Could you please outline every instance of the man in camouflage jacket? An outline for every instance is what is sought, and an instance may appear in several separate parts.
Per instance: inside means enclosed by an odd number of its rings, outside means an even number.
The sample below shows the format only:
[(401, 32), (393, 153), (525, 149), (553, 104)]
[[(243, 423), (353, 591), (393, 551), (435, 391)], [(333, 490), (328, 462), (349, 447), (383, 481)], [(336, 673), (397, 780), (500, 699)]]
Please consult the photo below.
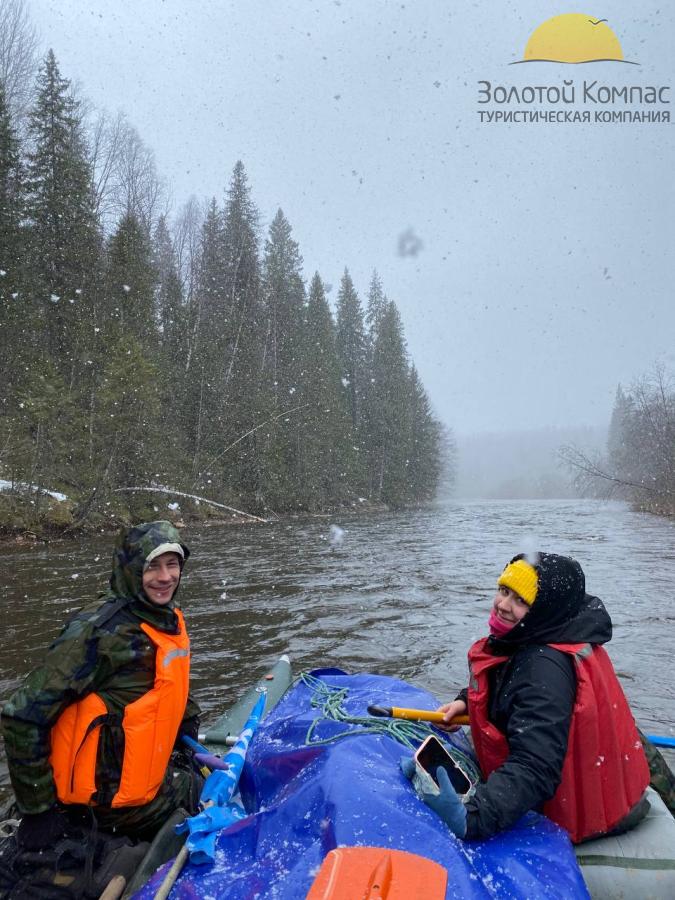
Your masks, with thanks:
[[(48, 651), (41, 666), (32, 672), (2, 710), (2, 727), (11, 779), (22, 820), (18, 839), (28, 849), (42, 849), (64, 833), (66, 822), (65, 812), (86, 811), (86, 807), (59, 804), (51, 761), (51, 730), (66, 707), (95, 692), (103, 701), (112, 721), (101, 727), (96, 760), (96, 785), (101, 787), (91, 808), (101, 828), (145, 839), (150, 838), (179, 805), (194, 813), (196, 803), (194, 778), (191, 772), (169, 765), (163, 782), (154, 798), (144, 805), (113, 808), (110, 804), (120, 777), (125, 738), (118, 720), (125, 707), (149, 692), (155, 683), (155, 647), (141, 628), (142, 623), (168, 635), (178, 633), (175, 596), (183, 564), (190, 552), (171, 523), (162, 521), (139, 525), (120, 534), (114, 550), (110, 587), (103, 599), (80, 611), (68, 623)], [(174, 556), (175, 586), (158, 597), (142, 585), (151, 560), (159, 555)], [(199, 708), (189, 695), (176, 743), (184, 733), (197, 737)]]

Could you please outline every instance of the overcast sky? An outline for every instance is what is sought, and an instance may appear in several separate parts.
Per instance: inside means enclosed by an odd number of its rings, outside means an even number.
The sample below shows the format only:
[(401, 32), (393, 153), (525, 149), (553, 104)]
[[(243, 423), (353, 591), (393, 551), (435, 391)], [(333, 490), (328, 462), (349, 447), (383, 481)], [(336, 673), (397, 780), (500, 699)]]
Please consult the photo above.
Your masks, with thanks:
[[(579, 94), (583, 80), (616, 85), (675, 85), (675, 8), (664, 4), (590, 0), (584, 13), (608, 20), (632, 65), (610, 62), (573, 66), (542, 62), (508, 66), (521, 57), (531, 32), (547, 18), (577, 9), (553, 2), (393, 2), (389, 0), (238, 0), (113, 0), (31, 0), (30, 9), (45, 46), (53, 48), (62, 70), (98, 108), (123, 109), (157, 157), (159, 172), (170, 182), (176, 208), (192, 195), (222, 199), (235, 161), (242, 158), (265, 226), (280, 206), (292, 224), (304, 258), (307, 279), (317, 268), (335, 292), (347, 264), (363, 299), (374, 267), (401, 311), (410, 348), (439, 415), (459, 433), (606, 424), (618, 382), (629, 383), (661, 361), (675, 369), (675, 304), (673, 300), (673, 225), (675, 210), (673, 124), (484, 124), (477, 113), (479, 79), (503, 85), (560, 85), (572, 78)], [(399, 254), (399, 237), (409, 229), (424, 244), (417, 256)]]

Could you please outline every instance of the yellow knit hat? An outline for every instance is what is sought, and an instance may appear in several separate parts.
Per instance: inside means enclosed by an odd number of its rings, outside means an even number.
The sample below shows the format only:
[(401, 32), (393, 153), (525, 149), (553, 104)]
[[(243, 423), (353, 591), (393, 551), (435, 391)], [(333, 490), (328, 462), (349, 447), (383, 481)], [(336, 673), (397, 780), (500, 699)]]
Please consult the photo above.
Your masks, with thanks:
[(508, 564), (498, 580), (498, 585), (503, 585), (512, 590), (522, 598), (530, 607), (534, 602), (536, 598), (538, 587), (538, 576), (534, 567), (521, 558)]

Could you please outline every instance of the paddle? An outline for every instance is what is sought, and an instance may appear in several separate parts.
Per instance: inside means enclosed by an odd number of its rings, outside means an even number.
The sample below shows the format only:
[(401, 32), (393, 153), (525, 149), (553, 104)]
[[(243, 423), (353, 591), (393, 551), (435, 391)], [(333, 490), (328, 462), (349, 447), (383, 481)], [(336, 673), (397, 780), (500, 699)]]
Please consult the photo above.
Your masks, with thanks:
[(446, 897), (448, 873), (446, 869), (432, 860), (409, 852), (380, 847), (340, 847), (332, 850), (327, 854), (305, 900), (382, 900), (410, 900), (417, 897), (426, 900), (442, 900)]
[[(201, 864), (214, 861), (217, 832), (242, 819), (246, 814), (240, 802), (233, 800), (244, 763), (248, 746), (263, 714), (268, 693), (263, 689), (235, 745), (222, 760), (217, 759), (221, 765), (209, 775), (204, 785), (200, 799), (200, 812), (176, 826), (177, 833), (188, 832), (186, 843), (172, 864), (155, 896), (155, 900), (166, 900), (177, 878), (189, 857), (191, 862)], [(198, 745), (209, 755), (207, 749)]]
[(207, 778), (214, 770), (225, 770), (229, 768), (229, 764), (220, 756), (210, 753), (210, 751), (196, 740), (187, 735), (182, 735), (182, 742), (193, 752), (195, 760), (200, 768), (201, 773)]
[[(444, 714), (440, 712), (410, 708), (390, 707), (375, 705), (368, 705), (367, 710), (370, 715), (377, 717), (387, 717), (436, 723), (442, 723), (444, 719)], [(656, 747), (675, 749), (675, 737), (655, 735), (646, 735), (647, 739)], [(453, 718), (449, 724), (458, 725), (469, 725), (469, 715), (461, 715)]]
[[(444, 713), (433, 711), (410, 708), (390, 707), (384, 707), (376, 705), (371, 705), (366, 709), (370, 715), (377, 717), (387, 717), (418, 721), (425, 721), (435, 723), (444, 723)], [(462, 715), (454, 717), (450, 723), (444, 724), (463, 725), (469, 725), (469, 716)]]

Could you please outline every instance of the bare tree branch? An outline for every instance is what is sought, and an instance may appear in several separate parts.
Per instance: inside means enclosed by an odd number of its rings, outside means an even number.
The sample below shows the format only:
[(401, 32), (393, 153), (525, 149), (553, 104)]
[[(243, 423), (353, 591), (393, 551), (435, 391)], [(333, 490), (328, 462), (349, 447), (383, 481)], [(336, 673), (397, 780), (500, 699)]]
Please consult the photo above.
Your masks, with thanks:
[(37, 31), (32, 23), (24, 0), (0, 0), (0, 80), (4, 87), (6, 98), (18, 125), (24, 117), (31, 102), (33, 86), (37, 67), (38, 41)]
[(154, 492), (183, 497), (208, 504), (265, 524), (267, 524), (267, 520), (262, 518), (215, 501), (196, 495), (174, 490), (169, 488), (161, 487), (149, 487), (127, 487), (115, 489), (115, 492)]

